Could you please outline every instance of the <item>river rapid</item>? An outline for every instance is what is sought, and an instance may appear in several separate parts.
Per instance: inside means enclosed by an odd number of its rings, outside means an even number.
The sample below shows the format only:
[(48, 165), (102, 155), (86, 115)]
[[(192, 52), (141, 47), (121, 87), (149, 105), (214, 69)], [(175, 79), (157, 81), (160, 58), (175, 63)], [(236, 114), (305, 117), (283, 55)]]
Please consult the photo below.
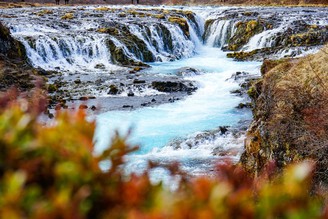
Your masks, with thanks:
[[(228, 158), (234, 162), (238, 161), (243, 145), (243, 133), (252, 117), (250, 108), (236, 107), (241, 103), (249, 101), (245, 95), (233, 91), (240, 90), (240, 85), (251, 78), (259, 77), (261, 61), (266, 58), (296, 57), (317, 51), (328, 39), (328, 11), (324, 8), (280, 8), (242, 7), (202, 7), (132, 6), (87, 6), (8, 9), (0, 10), (0, 21), (9, 27), (12, 35), (24, 44), (30, 64), (36, 67), (55, 72), (49, 78), (49, 84), (57, 85), (56, 92), (51, 94), (56, 99), (59, 92), (63, 100), (73, 106), (80, 97), (93, 96), (92, 101), (99, 108), (105, 105), (98, 113), (89, 117), (98, 121), (95, 135), (96, 153), (105, 149), (117, 129), (123, 136), (131, 130), (128, 143), (141, 146), (139, 150), (127, 156), (126, 171), (139, 173), (146, 169), (148, 160), (165, 164), (179, 161), (182, 169), (193, 175), (211, 174), (214, 164)], [(166, 82), (172, 80), (180, 86), (175, 92), (158, 89), (154, 82)], [(239, 52), (255, 52), (241, 63)], [(227, 58), (227, 53), (234, 53), (235, 59)], [(110, 163), (104, 163), (103, 168), (107, 168)]]

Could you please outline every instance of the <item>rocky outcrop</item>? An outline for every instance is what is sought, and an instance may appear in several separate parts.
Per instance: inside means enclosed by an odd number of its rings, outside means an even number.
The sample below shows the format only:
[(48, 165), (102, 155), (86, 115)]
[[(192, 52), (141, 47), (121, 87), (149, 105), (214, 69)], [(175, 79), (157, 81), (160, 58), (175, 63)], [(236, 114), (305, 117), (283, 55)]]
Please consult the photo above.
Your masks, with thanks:
[(279, 168), (283, 168), (286, 164), (308, 158), (314, 159), (317, 163), (317, 167), (315, 175), (317, 181), (328, 183), (327, 171), (328, 163), (326, 156), (328, 149), (328, 110), (327, 106), (328, 100), (327, 86), (328, 82), (328, 48), (327, 46), (317, 54), (298, 59), (288, 59), (272, 61), (265, 59), (261, 70), (263, 78), (254, 83), (248, 92), (253, 100), (253, 110), (254, 120), (249, 128), (245, 142), (245, 151), (241, 158), (241, 162), (248, 171), (255, 174), (260, 172), (268, 161), (274, 160)]
[(9, 88), (13, 86), (17, 88), (21, 91), (26, 91), (34, 87), (37, 79), (41, 81), (40, 75), (42, 74), (41, 70), (32, 68), (26, 61), (26, 56), (24, 46), (18, 41), (13, 38), (12, 37), (8, 28), (1, 23), (0, 24), (0, 91), (5, 91)]
[(8, 28), (6, 27), (1, 23), (0, 24), (0, 54), (2, 54), (7, 57), (11, 59), (18, 59), (20, 58), (25, 59), (26, 57), (24, 46), (18, 41), (13, 38), (12, 37)]
[(153, 82), (152, 83), (152, 88), (161, 92), (186, 92), (190, 93), (193, 92), (197, 90), (197, 86), (195, 86), (192, 82), (188, 82), (186, 83), (182, 82), (160, 81), (155, 81)]
[(236, 31), (230, 39), (229, 38), (228, 50), (234, 51), (238, 50), (247, 43), (249, 42), (250, 38), (257, 34), (258, 34), (268, 29), (272, 29), (273, 25), (268, 21), (261, 19), (256, 19), (258, 20), (241, 21), (236, 24)]

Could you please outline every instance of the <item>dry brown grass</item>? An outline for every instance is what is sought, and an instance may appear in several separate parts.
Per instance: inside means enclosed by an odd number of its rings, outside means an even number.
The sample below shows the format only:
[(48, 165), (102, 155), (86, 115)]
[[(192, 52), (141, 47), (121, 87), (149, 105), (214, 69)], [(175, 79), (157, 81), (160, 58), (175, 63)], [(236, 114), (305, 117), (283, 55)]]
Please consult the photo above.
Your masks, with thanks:
[[(325, 46), (321, 51), (316, 54), (297, 59), (288, 59), (275, 66), (274, 65), (267, 67), (263, 80), (261, 93), (256, 101), (255, 118), (258, 124), (254, 132), (261, 133), (261, 146), (256, 152), (265, 154), (265, 159), (273, 159), (277, 161), (278, 166), (282, 167), (290, 162), (297, 161), (310, 157), (317, 161), (316, 180), (328, 183), (328, 157), (326, 157), (328, 150), (328, 93), (327, 89), (328, 83), (328, 46)], [(263, 165), (263, 160), (259, 159)]]

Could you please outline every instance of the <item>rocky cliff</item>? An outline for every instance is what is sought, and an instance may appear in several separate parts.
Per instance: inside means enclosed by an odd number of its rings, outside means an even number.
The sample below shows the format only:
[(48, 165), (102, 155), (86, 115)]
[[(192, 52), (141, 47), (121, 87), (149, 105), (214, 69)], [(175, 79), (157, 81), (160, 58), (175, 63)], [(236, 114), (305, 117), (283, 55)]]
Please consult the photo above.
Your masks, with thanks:
[(1, 23), (0, 24), (0, 91), (5, 91), (13, 85), (21, 91), (25, 91), (30, 89), (34, 87), (35, 81), (40, 78), (41, 70), (35, 69), (30, 66), (27, 62), (27, 59), (24, 47), (21, 43), (13, 38), (12, 37), (8, 28)]
[(241, 162), (248, 171), (256, 174), (260, 172), (268, 161), (274, 160), (280, 169), (287, 164), (293, 162), (308, 158), (314, 159), (317, 163), (316, 175), (316, 180), (328, 183), (328, 158), (326, 157), (328, 150), (328, 110), (327, 106), (328, 100), (328, 93), (327, 89), (328, 81), (328, 45), (316, 54), (297, 59), (269, 60), (264, 61), (261, 71), (263, 78), (254, 83), (248, 92), (253, 100), (254, 107), (253, 111), (254, 119), (248, 131), (245, 143), (245, 151), (241, 158)]

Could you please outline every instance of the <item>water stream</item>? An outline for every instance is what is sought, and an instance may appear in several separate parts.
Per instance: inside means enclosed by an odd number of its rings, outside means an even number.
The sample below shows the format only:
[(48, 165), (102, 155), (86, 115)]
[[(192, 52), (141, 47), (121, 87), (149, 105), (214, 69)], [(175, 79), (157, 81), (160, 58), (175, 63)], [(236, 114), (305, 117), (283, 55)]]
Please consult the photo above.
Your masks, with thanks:
[(167, 144), (179, 138), (191, 138), (202, 131), (215, 129), (221, 126), (236, 126), (239, 121), (252, 118), (250, 110), (238, 110), (234, 108), (242, 101), (242, 98), (231, 94), (230, 91), (239, 88), (238, 83), (228, 79), (237, 71), (246, 71), (254, 75), (259, 73), (260, 62), (235, 62), (230, 59), (227, 59), (225, 54), (217, 48), (202, 46), (196, 55), (192, 57), (173, 62), (159, 63), (152, 64), (152, 69), (149, 70), (149, 74), (156, 72), (161, 72), (164, 74), (170, 74), (176, 71), (182, 67), (192, 67), (201, 70), (202, 74), (190, 77), (198, 83), (199, 88), (195, 93), (184, 100), (169, 104), (165, 104), (155, 107), (148, 107), (130, 111), (112, 111), (102, 114), (97, 117), (97, 128), (96, 135), (98, 150), (102, 150), (107, 144), (114, 130), (118, 130), (122, 133), (126, 133), (132, 127), (131, 143), (140, 145), (140, 150), (128, 157), (130, 168), (134, 170), (142, 170), (147, 163), (148, 159), (164, 162), (173, 161), (179, 161), (187, 171), (195, 174), (212, 168), (211, 163), (219, 158), (212, 155), (214, 148), (222, 147), (224, 149), (231, 147), (243, 147), (243, 138), (237, 139), (231, 136), (223, 136), (219, 135), (214, 139), (207, 139), (201, 144), (188, 146), (177, 149)]

